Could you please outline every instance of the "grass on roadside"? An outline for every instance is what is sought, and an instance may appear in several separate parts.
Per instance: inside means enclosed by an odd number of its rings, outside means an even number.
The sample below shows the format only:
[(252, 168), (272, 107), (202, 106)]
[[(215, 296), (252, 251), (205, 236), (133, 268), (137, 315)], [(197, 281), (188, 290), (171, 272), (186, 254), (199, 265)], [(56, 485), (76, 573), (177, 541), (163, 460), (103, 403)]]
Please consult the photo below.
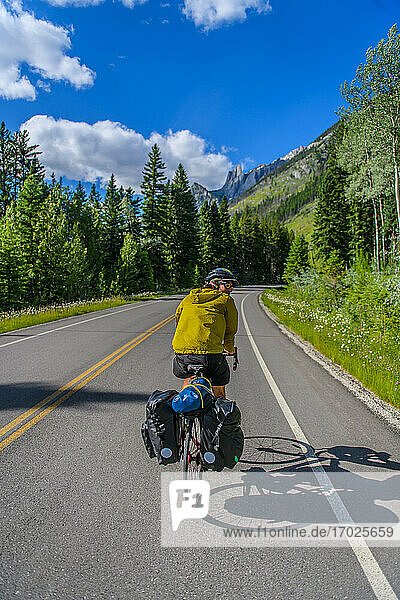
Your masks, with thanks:
[(13, 310), (6, 312), (0, 312), (0, 333), (4, 333), (31, 326), (89, 313), (132, 303), (155, 299), (168, 294), (164, 293), (144, 293), (133, 296), (118, 296), (101, 299), (95, 299), (84, 301), (80, 301), (41, 307), (29, 307), (19, 310)]
[(263, 302), (277, 317), (281, 322), (310, 343), (323, 354), (355, 377), (366, 387), (375, 393), (382, 399), (400, 408), (400, 393), (398, 349), (398, 335), (382, 337), (375, 331), (369, 329), (364, 322), (357, 322), (344, 312), (338, 311), (330, 313), (324, 310), (313, 307), (307, 302), (303, 302), (298, 299), (290, 298), (285, 290), (269, 290), (262, 295)]

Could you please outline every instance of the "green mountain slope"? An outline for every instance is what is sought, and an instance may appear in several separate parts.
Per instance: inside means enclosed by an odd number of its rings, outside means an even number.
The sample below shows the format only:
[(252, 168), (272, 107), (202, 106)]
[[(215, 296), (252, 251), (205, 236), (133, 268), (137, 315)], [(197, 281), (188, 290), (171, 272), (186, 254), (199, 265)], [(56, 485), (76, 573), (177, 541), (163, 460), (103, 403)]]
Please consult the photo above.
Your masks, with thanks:
[(311, 236), (313, 229), (314, 216), (314, 211), (316, 204), (315, 200), (308, 203), (304, 206), (294, 215), (285, 220), (285, 224), (289, 230), (294, 232), (296, 235), (303, 234), (308, 242), (312, 241), (311, 240)]
[[(270, 216), (271, 220), (276, 220), (290, 224), (291, 229), (304, 233), (308, 238), (311, 234), (313, 220), (312, 215), (318, 188), (328, 155), (329, 147), (336, 123), (302, 151), (272, 173), (267, 175), (251, 188), (230, 203), (230, 213), (242, 212), (247, 206), (262, 215)], [(307, 210), (302, 208), (309, 205)]]

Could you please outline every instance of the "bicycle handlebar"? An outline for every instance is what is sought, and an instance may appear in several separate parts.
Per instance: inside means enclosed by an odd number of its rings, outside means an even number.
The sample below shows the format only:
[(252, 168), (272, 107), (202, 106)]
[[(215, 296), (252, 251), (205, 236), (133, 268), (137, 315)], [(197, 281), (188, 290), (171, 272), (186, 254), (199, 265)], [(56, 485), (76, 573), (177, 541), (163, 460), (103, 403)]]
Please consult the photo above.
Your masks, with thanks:
[(234, 348), (234, 353), (230, 353), (226, 351), (223, 352), (223, 355), (227, 356), (231, 356), (233, 359), (233, 369), (235, 372), (239, 364), (238, 355), (238, 350), (236, 346)]

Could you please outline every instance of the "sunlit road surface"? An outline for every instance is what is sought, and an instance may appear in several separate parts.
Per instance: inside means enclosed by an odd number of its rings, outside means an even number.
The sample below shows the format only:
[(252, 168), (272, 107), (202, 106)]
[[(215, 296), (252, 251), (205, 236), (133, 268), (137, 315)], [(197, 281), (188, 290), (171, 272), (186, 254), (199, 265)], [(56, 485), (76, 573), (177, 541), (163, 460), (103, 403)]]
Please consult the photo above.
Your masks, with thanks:
[[(154, 389), (175, 389), (179, 384), (171, 372), (173, 317), (179, 296), (110, 309), (0, 336), (0, 507), (0, 598), (66, 599), (230, 598), (283, 599), (296, 598), (353, 599), (396, 598), (400, 593), (400, 548), (373, 548), (360, 551), (349, 546), (341, 548), (168, 548), (160, 546), (160, 467), (147, 456), (140, 435), (146, 400)], [(262, 311), (258, 303), (259, 287), (240, 288), (234, 295), (241, 316), (238, 338), (240, 365), (228, 388), (229, 397), (236, 400), (241, 408), (246, 442), (244, 459), (235, 470), (261, 469), (267, 473), (290, 465), (294, 470), (311, 468), (305, 457), (310, 447), (318, 459), (320, 478), (334, 470), (400, 473), (400, 437), (378, 420), (336, 380), (287, 339)]]

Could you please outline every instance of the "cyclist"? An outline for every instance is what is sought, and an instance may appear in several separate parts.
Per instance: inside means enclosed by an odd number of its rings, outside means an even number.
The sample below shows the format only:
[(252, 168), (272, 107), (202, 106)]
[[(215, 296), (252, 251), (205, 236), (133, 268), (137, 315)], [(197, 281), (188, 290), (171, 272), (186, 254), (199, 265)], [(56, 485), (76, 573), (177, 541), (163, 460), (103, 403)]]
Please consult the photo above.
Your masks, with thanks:
[(173, 373), (177, 377), (185, 380), (184, 385), (188, 384), (192, 373), (188, 369), (189, 365), (198, 366), (204, 376), (211, 380), (214, 396), (220, 396), (225, 397), (225, 386), (229, 383), (230, 377), (229, 366), (223, 353), (224, 349), (228, 354), (234, 354), (234, 341), (238, 326), (238, 314), (234, 301), (230, 295), (234, 287), (238, 286), (238, 281), (230, 270), (223, 268), (215, 268), (206, 276), (204, 287), (193, 289), (179, 304), (176, 311), (176, 329), (172, 344), (175, 354), (173, 362)]

